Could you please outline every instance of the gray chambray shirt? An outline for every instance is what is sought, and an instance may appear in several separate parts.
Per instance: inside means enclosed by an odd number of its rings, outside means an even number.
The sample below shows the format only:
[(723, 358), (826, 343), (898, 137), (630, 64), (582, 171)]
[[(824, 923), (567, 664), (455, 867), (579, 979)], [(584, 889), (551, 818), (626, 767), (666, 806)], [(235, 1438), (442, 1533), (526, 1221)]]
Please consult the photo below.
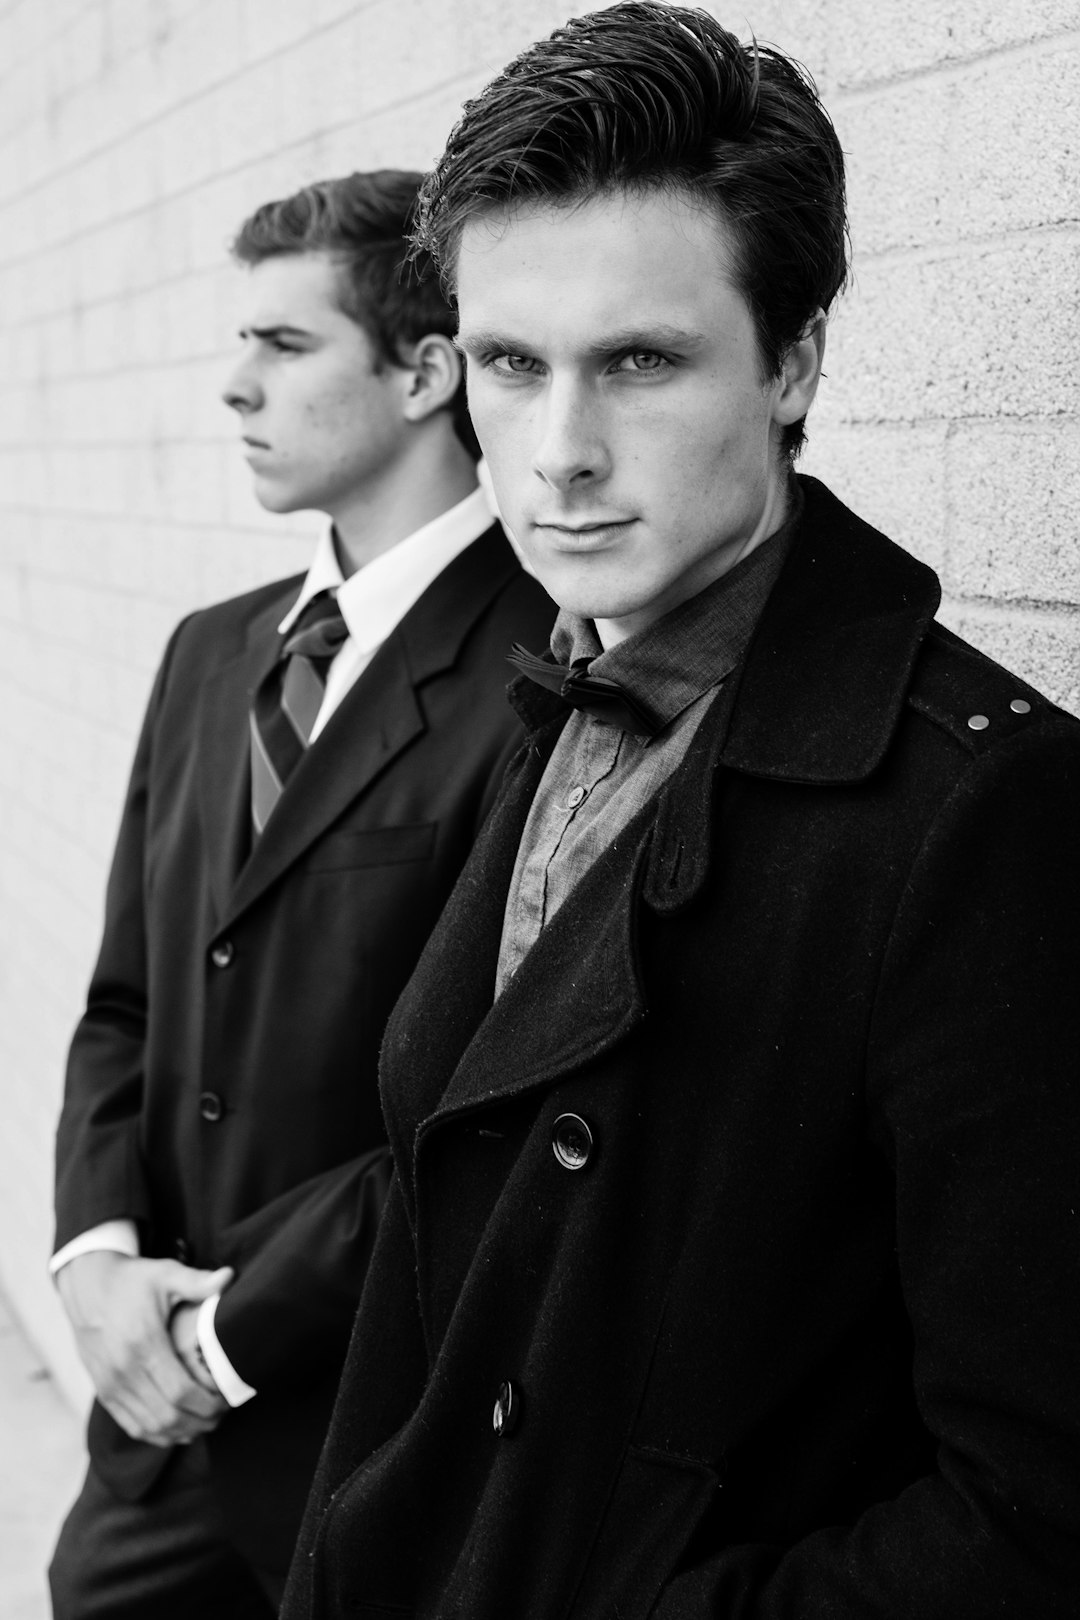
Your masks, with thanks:
[(656, 793), (680, 763), (710, 703), (743, 654), (787, 554), (801, 514), (801, 491), (796, 505), (782, 527), (719, 579), (639, 632), (604, 652), (592, 622), (561, 611), (552, 632), (551, 651), (561, 665), (582, 657), (590, 659), (589, 673), (615, 679), (661, 721), (661, 729), (651, 737), (640, 736), (577, 709), (569, 717), (541, 779), (521, 838), (506, 905), (494, 993), (499, 995), (537, 938), (590, 866)]

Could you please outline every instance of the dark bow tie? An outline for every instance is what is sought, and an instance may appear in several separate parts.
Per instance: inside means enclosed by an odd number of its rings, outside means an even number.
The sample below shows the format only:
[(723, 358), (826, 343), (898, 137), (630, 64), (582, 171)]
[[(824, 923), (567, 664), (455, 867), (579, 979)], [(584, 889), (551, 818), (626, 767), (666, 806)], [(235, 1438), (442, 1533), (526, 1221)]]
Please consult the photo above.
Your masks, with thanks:
[(556, 693), (571, 705), (615, 727), (648, 737), (654, 736), (660, 727), (636, 699), (616, 680), (588, 673), (589, 658), (576, 658), (569, 667), (530, 653), (516, 643), (507, 659), (519, 672), (541, 686)]

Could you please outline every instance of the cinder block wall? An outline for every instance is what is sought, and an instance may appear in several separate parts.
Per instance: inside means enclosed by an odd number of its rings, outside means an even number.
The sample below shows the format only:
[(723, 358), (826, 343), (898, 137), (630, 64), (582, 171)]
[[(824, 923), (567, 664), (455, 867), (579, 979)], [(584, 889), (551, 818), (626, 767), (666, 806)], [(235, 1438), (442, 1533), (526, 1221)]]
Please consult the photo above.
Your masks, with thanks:
[[(166, 632), (184, 611), (305, 565), (310, 522), (269, 519), (254, 503), (218, 391), (232, 351), (234, 280), (224, 245), (251, 207), (313, 178), (381, 164), (424, 167), (433, 160), (461, 102), (518, 48), (571, 14), (562, 0), (10, 0), (0, 6), (0, 996), (0, 1278), (24, 1322), (76, 1402), (86, 1391), (46, 1275), (52, 1137), (65, 1051), (97, 945), (104, 877), (139, 716)], [(1077, 1), (928, 0), (917, 15), (898, 0), (746, 0), (710, 8), (732, 27), (793, 51), (816, 73), (849, 155), (856, 283), (830, 335), (827, 375), (804, 466), (943, 573), (949, 622), (1080, 710), (1080, 388), (1076, 330), (1080, 267), (1080, 7)]]

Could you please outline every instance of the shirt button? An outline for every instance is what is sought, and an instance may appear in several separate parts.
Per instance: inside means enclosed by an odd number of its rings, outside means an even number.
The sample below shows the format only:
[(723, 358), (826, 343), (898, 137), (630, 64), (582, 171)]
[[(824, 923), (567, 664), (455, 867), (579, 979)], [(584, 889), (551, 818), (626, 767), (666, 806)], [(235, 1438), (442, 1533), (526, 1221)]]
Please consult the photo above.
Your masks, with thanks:
[(973, 714), (967, 721), (968, 727), (974, 731), (982, 731), (988, 728), (990, 723), (988, 717), (982, 714)]
[(575, 808), (583, 802), (587, 795), (587, 789), (581, 785), (577, 785), (573, 787), (568, 795), (567, 804), (569, 808)]
[(506, 1439), (516, 1427), (520, 1416), (520, 1397), (513, 1383), (507, 1379), (499, 1385), (492, 1413), (492, 1429), (497, 1438)]
[(552, 1148), (557, 1161), (563, 1168), (573, 1171), (581, 1170), (589, 1163), (594, 1151), (594, 1140), (592, 1132), (586, 1121), (576, 1114), (564, 1113), (555, 1120), (552, 1130)]
[(218, 1094), (211, 1092), (203, 1092), (199, 1098), (199, 1112), (204, 1121), (214, 1123), (219, 1122), (224, 1114), (224, 1103)]
[(210, 954), (212, 963), (219, 968), (226, 968), (234, 961), (235, 949), (231, 941), (223, 940), (213, 947)]
[(1021, 715), (1030, 713), (1031, 709), (1030, 703), (1023, 699), (1013, 699), (1010, 704), (1011, 711)]

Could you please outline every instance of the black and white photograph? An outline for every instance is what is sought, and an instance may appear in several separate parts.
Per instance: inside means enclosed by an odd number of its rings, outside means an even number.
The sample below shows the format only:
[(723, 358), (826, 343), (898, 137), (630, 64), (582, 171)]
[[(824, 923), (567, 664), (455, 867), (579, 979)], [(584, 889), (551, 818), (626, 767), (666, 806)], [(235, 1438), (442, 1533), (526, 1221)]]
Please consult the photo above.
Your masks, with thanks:
[(574, 9), (545, 0), (0, 0), (0, 1618), (31, 1620), (1071, 1620), (1080, 1615), (1080, 11), (1074, 1), (900, 0), (625, 0)]

